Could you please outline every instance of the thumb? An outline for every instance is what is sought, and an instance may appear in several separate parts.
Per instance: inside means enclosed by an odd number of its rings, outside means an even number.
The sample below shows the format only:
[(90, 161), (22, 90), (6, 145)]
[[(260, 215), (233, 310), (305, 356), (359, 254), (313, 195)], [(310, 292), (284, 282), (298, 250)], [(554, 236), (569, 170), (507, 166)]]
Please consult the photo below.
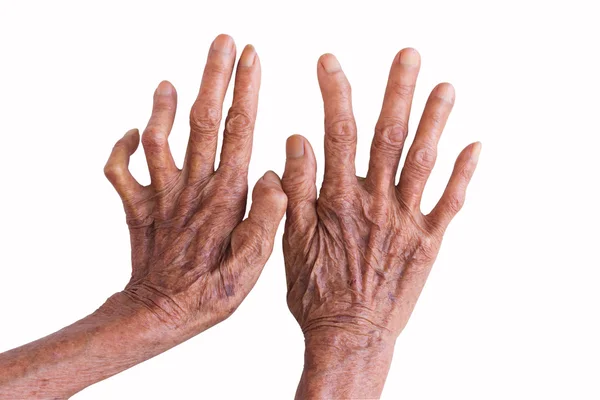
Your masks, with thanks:
[(280, 179), (274, 172), (268, 171), (255, 185), (252, 195), (252, 203), (248, 217), (237, 226), (232, 233), (231, 246), (232, 257), (238, 261), (242, 261), (249, 267), (257, 265), (262, 268), (272, 252), (274, 240), (279, 224), (286, 210), (287, 198), (282, 188)]

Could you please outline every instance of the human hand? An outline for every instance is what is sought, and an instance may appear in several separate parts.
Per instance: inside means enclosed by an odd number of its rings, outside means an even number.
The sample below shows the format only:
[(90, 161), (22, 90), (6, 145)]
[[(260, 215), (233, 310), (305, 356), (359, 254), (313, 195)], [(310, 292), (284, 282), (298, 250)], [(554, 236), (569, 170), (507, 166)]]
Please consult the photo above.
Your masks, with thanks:
[(446, 82), (435, 87), (429, 98), (397, 185), (395, 178), (407, 132), (410, 109), (421, 58), (415, 49), (404, 49), (395, 58), (390, 73), (381, 113), (375, 129), (367, 178), (357, 177), (355, 172), (356, 128), (352, 110), (350, 86), (336, 58), (329, 54), (320, 57), (317, 72), (325, 109), (325, 167), (324, 178), (318, 201), (315, 184), (316, 162), (311, 146), (305, 138), (296, 135), (289, 138), (287, 144), (287, 160), (282, 182), (288, 198), (287, 216), (283, 241), (288, 290), (288, 306), (301, 327), (306, 339), (305, 369), (297, 394), (297, 398), (379, 398), (391, 360), (395, 339), (406, 325), (439, 250), (445, 229), (464, 203), (466, 189), (476, 166), (481, 144), (470, 144), (459, 155), (448, 185), (439, 202), (426, 216), (419, 209), (422, 193), (435, 162), (437, 144), (454, 102), (454, 88)]
[(235, 45), (230, 37), (222, 34), (212, 42), (199, 94), (190, 114), (191, 132), (183, 169), (177, 169), (169, 149), (168, 138), (175, 117), (176, 93), (171, 83), (162, 82), (156, 90), (151, 118), (141, 138), (149, 168), (151, 184), (143, 188), (128, 171), (129, 159), (139, 145), (140, 137), (137, 130), (131, 130), (115, 145), (104, 172), (122, 198), (130, 231), (133, 270), (131, 279), (124, 290), (112, 296), (95, 312), (67, 327), (41, 339), (0, 354), (0, 398), (66, 399), (86, 387), (161, 353), (230, 316), (254, 285), (272, 249), (275, 234), (286, 207), (286, 197), (276, 174), (268, 172), (254, 186), (252, 206), (247, 219), (243, 221), (247, 195), (247, 178), (260, 81), (260, 62), (252, 46), (245, 47), (238, 63), (233, 100), (226, 122), (219, 167), (214, 171), (218, 133), (224, 97), (235, 64)]
[(119, 300), (148, 308), (157, 318), (158, 323), (180, 333), (182, 340), (202, 331), (230, 316), (254, 285), (272, 250), (274, 237), (286, 206), (286, 198), (277, 175), (269, 170), (253, 189), (253, 203), (248, 218), (243, 221), (247, 197), (247, 179), (260, 82), (260, 62), (253, 47), (248, 45), (241, 55), (236, 72), (233, 102), (226, 119), (219, 167), (214, 170), (218, 133), (221, 120), (222, 106), (235, 61), (235, 45), (230, 37), (222, 34), (214, 40), (209, 54), (199, 94), (190, 112), (191, 132), (183, 169), (177, 168), (169, 150), (168, 137), (174, 121), (177, 99), (175, 88), (168, 82), (162, 82), (155, 92), (152, 116), (141, 138), (151, 178), (151, 184), (143, 188), (128, 171), (129, 156), (137, 149), (140, 138), (137, 130), (131, 130), (116, 144), (105, 168), (105, 173), (123, 201), (131, 238), (133, 273)]

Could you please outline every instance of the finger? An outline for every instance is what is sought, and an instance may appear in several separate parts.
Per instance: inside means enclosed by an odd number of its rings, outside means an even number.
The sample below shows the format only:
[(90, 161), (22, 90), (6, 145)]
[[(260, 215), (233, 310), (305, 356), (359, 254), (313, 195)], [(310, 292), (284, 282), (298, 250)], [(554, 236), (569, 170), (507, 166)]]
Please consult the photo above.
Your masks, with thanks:
[(477, 165), (481, 148), (481, 143), (477, 142), (468, 146), (462, 151), (458, 157), (448, 184), (441, 198), (430, 214), (425, 217), (430, 225), (444, 232), (450, 222), (462, 207), (466, 197), (466, 191)]
[(232, 233), (231, 244), (232, 257), (242, 261), (246, 267), (258, 266), (262, 267), (270, 255), (273, 247), (275, 235), (286, 208), (287, 198), (282, 188), (280, 179), (274, 172), (269, 171), (257, 182), (253, 190), (251, 207), (248, 217), (237, 226)]
[(407, 155), (406, 161), (401, 174), (398, 189), (401, 201), (412, 209), (417, 209), (427, 180), (434, 166), (437, 153), (437, 146), (442, 132), (454, 103), (455, 94), (454, 89), (449, 83), (443, 83), (436, 86), (432, 92), (427, 102), (412, 145)]
[(286, 160), (285, 169), (282, 180), (282, 187), (288, 198), (286, 217), (286, 226), (294, 229), (286, 229), (287, 240), (295, 244), (300, 239), (304, 239), (310, 236), (317, 224), (316, 201), (317, 197), (316, 184), (316, 160), (310, 143), (303, 137), (299, 135), (294, 135), (289, 137), (286, 143)]
[(174, 121), (177, 103), (177, 95), (174, 87), (168, 81), (164, 81), (159, 84), (154, 94), (154, 98), (152, 114), (145, 130), (142, 136), (142, 144), (145, 152), (152, 184), (158, 190), (163, 189), (178, 171), (170, 151), (168, 140)]
[(119, 141), (117, 141), (104, 168), (105, 175), (111, 183), (121, 198), (127, 208), (134, 199), (137, 193), (139, 193), (143, 188), (135, 179), (130, 172), (128, 168), (130, 157), (136, 150), (139, 144), (140, 137), (138, 129), (132, 129), (127, 132)]
[(233, 300), (234, 307), (230, 310), (233, 312), (235, 308), (254, 286), (261, 272), (273, 249), (275, 235), (279, 224), (284, 214), (286, 206), (286, 198), (277, 175), (269, 170), (257, 183), (253, 191), (253, 202), (247, 219), (239, 224), (232, 233), (231, 240), (230, 253), (219, 270), (219, 274), (212, 275), (218, 280), (219, 293), (216, 294), (221, 297), (226, 297)]
[(198, 96), (190, 112), (190, 122), (191, 132), (186, 157), (186, 168), (190, 181), (196, 181), (203, 179), (214, 172), (214, 168), (219, 129), (221, 120), (223, 102), (231, 77), (235, 60), (235, 44), (230, 36), (221, 34), (215, 39), (209, 52)]
[(229, 111), (226, 121), (219, 168), (226, 168), (237, 173), (246, 180), (248, 166), (251, 155), (254, 124), (256, 119), (261, 73), (260, 62), (253, 46), (249, 44), (243, 51), (238, 64), (236, 75), (232, 106)]
[(317, 70), (319, 82), (324, 104), (325, 124), (325, 180), (334, 180), (341, 181), (355, 179), (356, 126), (352, 110), (351, 95), (351, 87), (337, 59), (331, 54), (326, 54), (320, 57)]
[(366, 184), (388, 188), (394, 185), (397, 170), (403, 147), (408, 131), (408, 123), (415, 86), (420, 66), (420, 55), (416, 50), (408, 48), (399, 52), (392, 65), (390, 72), (380, 116), (376, 126), (371, 148), (369, 168), (366, 180)]

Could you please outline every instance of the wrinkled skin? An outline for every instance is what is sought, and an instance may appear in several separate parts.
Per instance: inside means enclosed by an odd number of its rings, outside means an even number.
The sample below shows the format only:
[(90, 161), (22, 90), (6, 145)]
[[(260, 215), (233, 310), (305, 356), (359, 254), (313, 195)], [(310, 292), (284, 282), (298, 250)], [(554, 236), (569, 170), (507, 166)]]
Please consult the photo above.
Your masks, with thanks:
[[(406, 324), (437, 255), (446, 226), (463, 204), (467, 185), (474, 171), (480, 149), (480, 143), (470, 144), (459, 156), (448, 186), (436, 207), (426, 216), (419, 209), (424, 186), (435, 162), (437, 144), (454, 102), (454, 90), (450, 84), (440, 84), (433, 91), (428, 101), (398, 183), (396, 174), (407, 131), (412, 98), (420, 63), (419, 53), (412, 49), (405, 49), (399, 53), (393, 62), (381, 114), (375, 129), (367, 178), (356, 177), (354, 162), (356, 147), (356, 125), (353, 117), (349, 84), (335, 57), (329, 54), (321, 57), (318, 67), (318, 76), (325, 107), (325, 170), (323, 183), (318, 199), (315, 185), (316, 163), (312, 148), (306, 139), (297, 135), (288, 138), (286, 167), (282, 184), (288, 197), (287, 217), (283, 242), (288, 289), (288, 306), (304, 332), (307, 344), (305, 371), (297, 394), (298, 398), (378, 398), (389, 366), (394, 341)], [(362, 360), (351, 361), (353, 356), (359, 351), (363, 360), (370, 349), (378, 353), (368, 365), (362, 365)], [(369, 378), (364, 382), (352, 374), (352, 370)], [(341, 378), (330, 378), (343, 365)], [(326, 357), (333, 346), (337, 354)], [(320, 377), (327, 388), (318, 387)], [(328, 373), (327, 378), (318, 373), (319, 369)], [(317, 353), (310, 346), (322, 347)], [(340, 353), (345, 353), (345, 360), (340, 360)]]
[(195, 331), (200, 331), (224, 319), (234, 311), (255, 283), (272, 249), (273, 239), (286, 202), (278, 177), (270, 171), (258, 183), (254, 192), (254, 206), (248, 219), (243, 222), (247, 193), (247, 174), (251, 151), (252, 135), (256, 115), (260, 77), (260, 64), (253, 47), (247, 46), (238, 63), (233, 103), (225, 124), (224, 142), (219, 169), (213, 171), (222, 104), (235, 60), (235, 48), (231, 39), (224, 35), (217, 38), (210, 52), (199, 96), (190, 113), (191, 132), (184, 170), (177, 169), (169, 151), (167, 136), (172, 127), (176, 105), (176, 90), (167, 82), (162, 82), (155, 93), (153, 114), (141, 140), (146, 154), (152, 182), (150, 186), (142, 187), (126, 171), (127, 158), (136, 149), (139, 139), (137, 131), (130, 131), (117, 143), (104, 171), (123, 199), (131, 238), (133, 271), (131, 280), (124, 291), (129, 298), (147, 306), (164, 322), (193, 327)]
[[(51, 335), (0, 355), (0, 398), (55, 399), (67, 398), (86, 387), (163, 352), (225, 319), (235, 310), (254, 285), (271, 252), (276, 231), (285, 210), (287, 200), (276, 173), (268, 172), (254, 185), (252, 206), (247, 219), (243, 220), (247, 197), (247, 178), (260, 82), (260, 63), (253, 46), (247, 46), (240, 57), (236, 72), (233, 102), (226, 120), (219, 168), (214, 169), (223, 101), (235, 64), (235, 45), (229, 36), (219, 35), (211, 46), (199, 94), (190, 112), (191, 133), (183, 168), (177, 169), (167, 142), (176, 111), (176, 91), (169, 82), (163, 81), (156, 90), (151, 118), (142, 135), (134, 128), (116, 143), (105, 168), (105, 174), (122, 198), (130, 231), (133, 269), (131, 279), (124, 290), (113, 295), (94, 313)], [(128, 170), (129, 159), (138, 147), (141, 138), (152, 183), (144, 187), (135, 180)]]

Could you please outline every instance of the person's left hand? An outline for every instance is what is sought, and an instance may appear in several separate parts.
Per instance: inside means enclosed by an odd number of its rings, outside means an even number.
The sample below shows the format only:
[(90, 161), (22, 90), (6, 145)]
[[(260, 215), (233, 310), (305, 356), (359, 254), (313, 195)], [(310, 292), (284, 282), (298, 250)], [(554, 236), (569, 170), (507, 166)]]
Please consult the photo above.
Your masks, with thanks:
[(440, 248), (444, 232), (465, 201), (467, 186), (475, 170), (481, 146), (479, 142), (467, 146), (458, 157), (447, 188), (435, 208), (428, 215), (421, 211), (421, 200), (426, 183), (434, 166), (439, 140), (454, 103), (454, 88), (444, 82), (432, 90), (397, 182), (396, 176), (408, 130), (408, 123), (420, 62), (418, 51), (409, 48), (398, 53), (392, 64), (381, 112), (372, 142), (369, 169), (365, 178), (356, 176), (355, 162), (357, 131), (352, 109), (350, 85), (337, 59), (329, 53), (321, 57), (316, 70), (324, 102), (325, 120), (325, 159), (324, 178), (318, 197), (316, 186), (316, 160), (309, 141), (298, 134), (289, 138), (286, 146), (287, 158), (282, 185), (289, 199), (283, 245), (288, 288), (288, 305), (306, 337), (305, 367), (296, 398), (379, 398), (391, 360), (395, 340), (407, 323)]

